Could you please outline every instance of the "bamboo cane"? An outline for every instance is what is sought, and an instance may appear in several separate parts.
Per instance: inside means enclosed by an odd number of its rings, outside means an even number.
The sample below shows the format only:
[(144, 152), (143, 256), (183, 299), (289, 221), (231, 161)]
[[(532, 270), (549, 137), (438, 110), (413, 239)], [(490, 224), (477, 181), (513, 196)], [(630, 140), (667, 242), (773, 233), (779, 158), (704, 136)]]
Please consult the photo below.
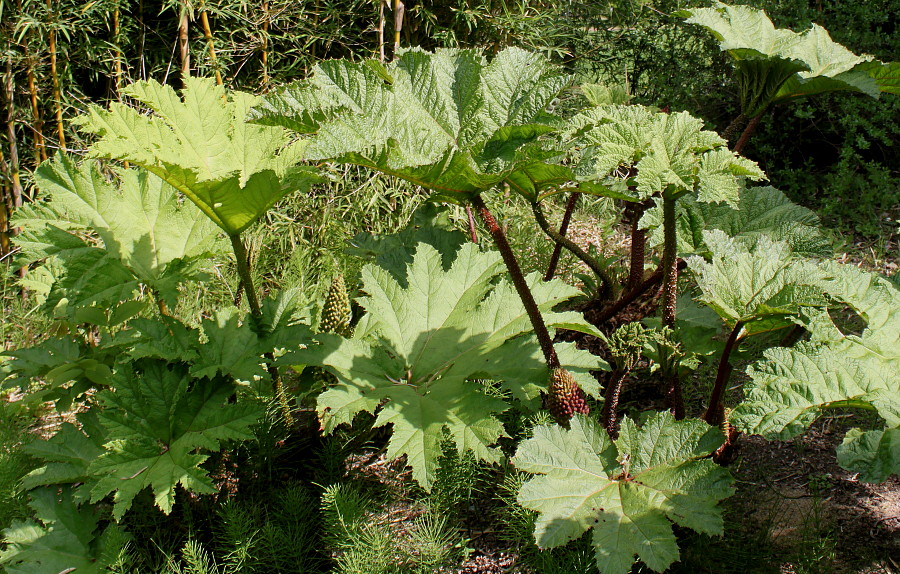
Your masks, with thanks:
[(269, 3), (264, 1), (262, 8), (264, 15), (264, 19), (262, 25), (262, 48), (261, 52), (262, 82), (262, 92), (264, 93), (268, 92), (269, 81), (268, 70), (268, 33), (270, 21), (269, 10)]
[(206, 9), (205, 8), (205, 2), (201, 2), (200, 7), (200, 17), (205, 39), (206, 39), (211, 63), (215, 73), (216, 83), (218, 85), (222, 85), (222, 77), (218, 68), (213, 39)]
[(27, 79), (33, 118), (34, 144), (34, 153), (36, 162), (41, 163), (47, 159), (46, 147), (42, 130), (43, 128), (43, 121), (40, 112), (39, 103), (34, 70), (33, 59), (27, 58)]
[(393, 56), (395, 59), (400, 48), (400, 36), (402, 29), (405, 10), (405, 4), (400, 0), (393, 0), (394, 24), (394, 49)]
[(115, 46), (114, 71), (114, 84), (116, 95), (119, 96), (121, 87), (123, 71), (122, 62), (122, 53), (119, 47), (120, 21), (120, 11), (118, 5), (117, 5), (113, 12), (113, 42)]
[(0, 261), (11, 252), (9, 223), (11, 208), (11, 195), (9, 181), (6, 175), (8, 172), (8, 167), (5, 161), (2, 146), (0, 146)]
[(9, 144), (9, 172), (11, 185), (12, 199), (12, 205), (14, 209), (21, 207), (23, 199), (23, 192), (19, 172), (19, 164), (17, 144), (17, 139), (15, 133), (15, 108), (13, 78), (11, 56), (6, 60), (5, 78), (4, 87), (7, 112), (6, 123), (7, 133), (7, 137)]
[[(54, 22), (50, 21), (50, 26), (48, 42), (51, 67), (51, 76), (58, 140), (60, 149), (66, 149), (60, 85), (57, 64), (57, 55), (56, 32), (53, 26)], [(52, 19), (53, 11), (53, 7), (52, 0), (47, 0), (47, 7)]]
[(182, 3), (178, 32), (178, 44), (181, 67), (180, 69), (182, 81), (190, 76), (190, 62), (189, 39), (189, 17), (187, 4)]
[(384, 30), (385, 24), (385, 6), (388, 0), (379, 0), (379, 23), (377, 31), (378, 35), (378, 39), (380, 62), (384, 63), (386, 59), (385, 52)]
[(12, 56), (8, 56), (5, 66), (4, 97), (6, 108), (6, 128), (9, 147), (9, 161), (8, 165), (3, 160), (3, 171), (8, 174), (9, 182), (3, 197), (2, 213), (0, 216), (0, 256), (6, 256), (11, 250), (10, 238), (17, 232), (10, 225), (11, 214), (22, 205), (23, 193), (19, 172), (19, 165), (17, 143), (15, 132), (15, 109), (12, 64)]

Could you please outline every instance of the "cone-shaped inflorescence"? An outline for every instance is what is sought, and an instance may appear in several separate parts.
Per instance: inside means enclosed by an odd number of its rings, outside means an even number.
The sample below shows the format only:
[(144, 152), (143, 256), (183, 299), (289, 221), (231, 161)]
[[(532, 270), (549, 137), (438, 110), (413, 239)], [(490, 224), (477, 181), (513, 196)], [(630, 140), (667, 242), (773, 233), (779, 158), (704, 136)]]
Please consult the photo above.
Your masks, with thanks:
[(333, 333), (349, 338), (353, 335), (353, 330), (351, 323), (351, 306), (343, 276), (338, 274), (332, 281), (322, 310), (319, 331)]
[(575, 413), (587, 415), (590, 410), (585, 398), (585, 394), (568, 370), (558, 367), (551, 371), (550, 391), (547, 401), (547, 406), (557, 423), (568, 428), (568, 422)]

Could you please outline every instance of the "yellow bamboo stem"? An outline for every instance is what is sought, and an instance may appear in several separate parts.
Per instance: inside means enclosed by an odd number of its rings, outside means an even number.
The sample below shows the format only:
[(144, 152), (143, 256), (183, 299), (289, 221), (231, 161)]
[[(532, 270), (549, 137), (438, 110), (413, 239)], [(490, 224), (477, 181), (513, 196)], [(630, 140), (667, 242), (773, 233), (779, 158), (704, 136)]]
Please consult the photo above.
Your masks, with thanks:
[(114, 70), (114, 83), (117, 96), (120, 94), (122, 75), (123, 75), (122, 58), (122, 53), (119, 47), (120, 21), (120, 12), (117, 5), (113, 13), (113, 41), (116, 47), (115, 49)]
[(33, 117), (34, 142), (35, 150), (35, 158), (38, 163), (45, 161), (47, 158), (46, 148), (42, 131), (43, 125), (43, 121), (40, 113), (38, 96), (36, 87), (36, 83), (32, 61), (29, 58), (27, 72), (27, 78)]
[(393, 0), (394, 22), (394, 59), (396, 57), (400, 47), (400, 36), (403, 24), (405, 5), (401, 0)]
[(200, 17), (205, 39), (206, 39), (211, 63), (215, 73), (216, 81), (217, 85), (222, 85), (222, 77), (218, 68), (213, 39), (207, 13), (203, 2), (201, 2), (200, 9)]
[(385, 52), (384, 30), (385, 24), (385, 5), (388, 0), (379, 0), (379, 24), (377, 29), (378, 39), (378, 43), (380, 58), (380, 62), (384, 63), (386, 59)]
[[(10, 231), (9, 224), (11, 200), (9, 186), (6, 182), (5, 178), (0, 178), (0, 258), (5, 257), (10, 251)], [(8, 169), (4, 157), (2, 146), (0, 146), (0, 173), (6, 173)]]
[(263, 93), (268, 92), (269, 81), (268, 72), (268, 35), (270, 15), (269, 14), (269, 2), (264, 2), (262, 7), (264, 16), (262, 27), (263, 32), (262, 37), (261, 63), (262, 71), (262, 89)]
[(178, 43), (181, 66), (181, 74), (182, 80), (190, 76), (190, 62), (189, 39), (189, 18), (187, 5), (182, 4), (178, 33)]
[[(54, 22), (50, 22), (51, 26), (49, 33), (49, 51), (51, 66), (51, 76), (56, 119), (58, 140), (60, 149), (66, 149), (60, 85), (57, 67), (57, 55), (56, 32), (53, 26)], [(47, 7), (51, 14), (53, 13), (53, 7), (52, 0), (47, 0)]]

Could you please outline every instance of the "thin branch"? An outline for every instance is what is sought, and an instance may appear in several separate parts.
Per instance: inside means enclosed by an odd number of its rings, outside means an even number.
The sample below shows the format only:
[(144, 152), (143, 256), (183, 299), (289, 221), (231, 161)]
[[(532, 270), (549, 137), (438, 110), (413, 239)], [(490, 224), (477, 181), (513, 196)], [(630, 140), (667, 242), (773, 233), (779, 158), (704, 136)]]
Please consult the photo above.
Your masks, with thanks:
[[(572, 216), (580, 196), (580, 192), (572, 192), (566, 204), (566, 206), (560, 226), (559, 235), (565, 237)], [(546, 273), (544, 277), (544, 281), (550, 281), (555, 274), (556, 269), (561, 253), (562, 246), (560, 242), (556, 242), (552, 253), (550, 259)]]
[(603, 284), (599, 294), (600, 298), (607, 299), (615, 295), (614, 284), (612, 279), (607, 270), (602, 267), (599, 263), (585, 251), (572, 241), (562, 236), (551, 227), (543, 213), (539, 203), (533, 201), (532, 209), (539, 226), (550, 238), (570, 251), (583, 262), (600, 278)]

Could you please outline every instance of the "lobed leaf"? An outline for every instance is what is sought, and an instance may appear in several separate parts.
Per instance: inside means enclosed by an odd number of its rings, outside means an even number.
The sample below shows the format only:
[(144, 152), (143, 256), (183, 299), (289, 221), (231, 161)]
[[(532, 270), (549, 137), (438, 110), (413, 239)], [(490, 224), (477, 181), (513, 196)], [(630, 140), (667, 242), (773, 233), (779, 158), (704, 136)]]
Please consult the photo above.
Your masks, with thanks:
[[(432, 484), (445, 428), (461, 452), (469, 448), (481, 460), (498, 461), (499, 453), (493, 446), (504, 431), (493, 415), (509, 408), (505, 400), (487, 393), (472, 379), (489, 379), (518, 399), (534, 400), (551, 376), (531, 332), (531, 324), (515, 290), (506, 280), (496, 281), (503, 269), (499, 254), (481, 251), (471, 242), (461, 246), (449, 268), (444, 267), (442, 253), (421, 242), (406, 273), (406, 282), (402, 285), (390, 271), (368, 264), (362, 271), (364, 297), (359, 300), (372, 317), (364, 339), (319, 334), (318, 344), (290, 354), (285, 360), (325, 367), (337, 377), (339, 383), (319, 396), (318, 411), (325, 432), (352, 421), (360, 411), (377, 413), (376, 425), (393, 424), (393, 433), (388, 448), (389, 456), (406, 455), (415, 479), (428, 490)], [(552, 307), (576, 295), (578, 291), (558, 281), (545, 283), (535, 274), (527, 279), (549, 326), (590, 329), (577, 314), (552, 312)], [(559, 359), (573, 371), (589, 393), (598, 394), (600, 389), (587, 370), (606, 368), (602, 361), (569, 345), (561, 345)]]
[(724, 232), (716, 230), (703, 233), (704, 242), (712, 252), (711, 262), (695, 255), (688, 260), (688, 265), (697, 278), (697, 284), (701, 292), (699, 299), (716, 311), (731, 328), (739, 321), (751, 335), (794, 325), (793, 317), (799, 315), (801, 308), (827, 305), (827, 301), (820, 286), (822, 274), (814, 264), (795, 257), (787, 243), (771, 241), (763, 235), (752, 249), (728, 237)]
[(686, 22), (701, 25), (711, 32), (719, 42), (721, 50), (726, 51), (735, 59), (741, 96), (742, 112), (749, 117), (756, 116), (772, 103), (831, 91), (855, 91), (877, 98), (881, 92), (897, 93), (900, 86), (896, 63), (884, 64), (867, 55), (856, 55), (842, 45), (833, 41), (826, 29), (815, 24), (809, 29), (801, 33), (775, 28), (764, 11), (745, 6), (730, 6), (717, 1), (713, 7), (682, 10), (676, 14), (686, 18)]
[(837, 407), (854, 407), (875, 411), (885, 422), (885, 430), (864, 434), (860, 431), (851, 431), (840, 450), (840, 460), (870, 478), (884, 477), (886, 472), (895, 472), (893, 431), (900, 423), (900, 334), (900, 292), (887, 280), (853, 267), (824, 261), (820, 266), (824, 276), (819, 283), (821, 289), (838, 302), (849, 306), (868, 324), (860, 334), (844, 333), (825, 310), (807, 310), (803, 316), (804, 324), (810, 331), (810, 340), (789, 349), (777, 348), (766, 350), (764, 358), (748, 368), (751, 380), (746, 399), (732, 414), (732, 420), (739, 429), (773, 438), (788, 439), (800, 433), (826, 409)]
[(83, 130), (100, 136), (89, 150), (90, 156), (131, 162), (153, 173), (183, 193), (217, 225), (229, 235), (238, 235), (283, 196), (294, 191), (307, 188), (318, 179), (311, 170), (295, 166), (300, 160), (307, 142), (303, 140), (292, 141), (284, 128), (249, 124), (244, 121), (250, 109), (259, 99), (254, 95), (235, 91), (228, 93), (212, 79), (188, 77), (181, 99), (171, 87), (152, 81), (135, 82), (123, 91), (126, 95), (148, 106), (154, 113), (149, 116), (123, 104), (113, 102), (107, 111), (94, 105), (77, 121)]
[(552, 130), (553, 117), (543, 111), (571, 81), (540, 56), (514, 47), (500, 52), (490, 61), (474, 50), (439, 50), (433, 53), (412, 49), (402, 52), (394, 62), (384, 65), (372, 60), (358, 63), (341, 60), (319, 63), (310, 80), (294, 84), (271, 96), (255, 111), (255, 121), (268, 125), (283, 125), (302, 132), (315, 132), (306, 153), (309, 158), (357, 164), (406, 179), (433, 191), (446, 200), (458, 202), (493, 187), (526, 165), (538, 190), (549, 184), (535, 167), (534, 148), (528, 145)]
[(262, 414), (261, 406), (245, 402), (229, 405), (228, 400), (234, 390), (233, 385), (214, 379), (191, 380), (184, 368), (156, 361), (144, 360), (135, 364), (139, 371), (123, 368), (117, 374), (114, 390), (103, 391), (99, 397), (105, 408), (100, 415), (102, 423), (108, 430), (105, 452), (90, 465), (89, 472), (100, 478), (90, 494), (95, 502), (115, 491), (113, 515), (118, 521), (130, 507), (133, 499), (144, 488), (151, 488), (157, 505), (166, 515), (171, 511), (177, 484), (196, 493), (214, 493), (215, 489), (205, 470), (199, 467), (208, 457), (197, 450), (217, 450), (222, 440), (242, 440), (252, 438), (249, 428)]
[(724, 522), (717, 503), (732, 494), (731, 481), (727, 471), (705, 457), (722, 443), (720, 431), (699, 420), (675, 421), (671, 413), (654, 413), (640, 429), (628, 417), (623, 420), (620, 438), (613, 442), (599, 425), (586, 417), (575, 416), (567, 430), (557, 426), (535, 427), (533, 437), (521, 443), (512, 462), (518, 469), (538, 475), (523, 484), (516, 499), (521, 505), (539, 513), (535, 526), (535, 540), (542, 549), (561, 546), (592, 527), (597, 566), (605, 574), (624, 574), (630, 571), (636, 556), (652, 569), (661, 572), (679, 558), (672, 522), (709, 534), (721, 534)]
[(40, 574), (70, 572), (89, 574), (101, 574), (109, 571), (106, 558), (117, 555), (127, 538), (117, 525), (110, 525), (98, 533), (98, 510), (88, 505), (78, 508), (69, 487), (59, 490), (44, 488), (32, 491), (30, 504), (39, 523), (32, 520), (15, 522), (4, 531), (6, 548), (0, 555), (0, 562), (8, 574)]

